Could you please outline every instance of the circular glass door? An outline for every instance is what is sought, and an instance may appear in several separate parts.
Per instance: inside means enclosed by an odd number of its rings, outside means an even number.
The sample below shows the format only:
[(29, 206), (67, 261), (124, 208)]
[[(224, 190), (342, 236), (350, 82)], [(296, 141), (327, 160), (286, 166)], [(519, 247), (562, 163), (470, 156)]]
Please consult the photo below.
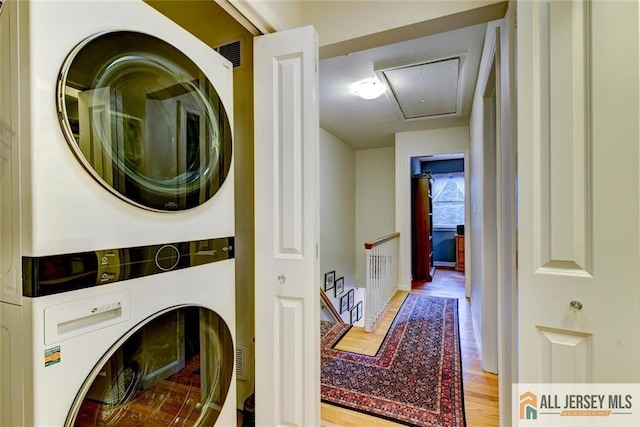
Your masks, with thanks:
[(231, 164), (232, 138), (229, 120), (216, 90), (200, 68), (179, 50), (160, 39), (139, 32), (119, 31), (98, 34), (80, 43), (70, 54), (63, 65), (58, 83), (58, 105), (60, 122), (66, 139), (76, 156), (97, 181), (118, 196), (138, 206), (157, 211), (173, 211), (189, 209), (204, 203), (216, 193), (226, 179)]
[(153, 317), (121, 339), (102, 360), (90, 374), (77, 397), (67, 421), (66, 426), (167, 426), (172, 425), (212, 427), (219, 415), (228, 393), (232, 376), (234, 351), (231, 334), (225, 322), (215, 313), (204, 308), (189, 306), (170, 310)]

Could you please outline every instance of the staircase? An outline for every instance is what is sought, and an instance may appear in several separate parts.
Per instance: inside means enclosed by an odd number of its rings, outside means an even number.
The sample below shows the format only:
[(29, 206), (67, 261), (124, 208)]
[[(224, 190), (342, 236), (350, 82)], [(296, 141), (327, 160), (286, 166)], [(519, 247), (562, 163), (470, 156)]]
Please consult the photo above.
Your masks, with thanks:
[(352, 285), (345, 286), (344, 277), (335, 279), (335, 271), (325, 274), (324, 289), (320, 288), (322, 308), (326, 314), (327, 320), (333, 321), (339, 323), (347, 323), (356, 326), (364, 327), (364, 289), (358, 288)]
[(341, 323), (346, 323), (362, 327), (367, 332), (374, 332), (381, 318), (398, 289), (398, 259), (399, 233), (396, 232), (364, 243), (366, 260), (366, 288), (357, 288), (352, 284), (346, 285), (344, 277), (336, 278), (336, 271), (327, 272), (324, 276), (324, 285), (320, 288), (323, 313), (323, 320)]

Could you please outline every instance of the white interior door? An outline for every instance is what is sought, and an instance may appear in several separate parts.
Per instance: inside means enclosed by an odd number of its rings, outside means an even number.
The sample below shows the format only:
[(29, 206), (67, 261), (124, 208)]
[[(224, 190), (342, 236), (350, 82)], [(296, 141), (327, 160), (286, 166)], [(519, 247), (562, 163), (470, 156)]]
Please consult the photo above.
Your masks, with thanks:
[[(638, 2), (565, 1), (523, 2), (518, 3), (517, 23), (518, 47), (518, 72), (519, 288), (519, 383), (640, 383), (639, 196), (639, 69)], [(574, 300), (575, 312), (569, 306)]]
[(260, 426), (312, 426), (320, 423), (319, 323), (320, 309), (318, 287), (318, 197), (319, 125), (317, 60), (317, 36), (314, 27), (304, 27), (254, 38), (255, 178), (255, 305), (256, 424)]

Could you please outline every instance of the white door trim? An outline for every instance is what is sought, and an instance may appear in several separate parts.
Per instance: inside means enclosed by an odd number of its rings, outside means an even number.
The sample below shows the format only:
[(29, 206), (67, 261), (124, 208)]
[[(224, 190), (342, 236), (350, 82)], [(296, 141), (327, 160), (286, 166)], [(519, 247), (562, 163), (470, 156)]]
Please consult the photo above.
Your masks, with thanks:
[(515, 6), (511, 4), (498, 30), (499, 41), (496, 54), (496, 98), (499, 114), (497, 118), (497, 194), (496, 204), (497, 210), (497, 236), (498, 246), (497, 291), (498, 357), (499, 417), (501, 426), (511, 425), (512, 398), (511, 400), (512, 383), (517, 382), (517, 361), (515, 347), (517, 340), (516, 326), (517, 322), (517, 306), (515, 298), (517, 294), (516, 253), (516, 189), (517, 117), (515, 87)]

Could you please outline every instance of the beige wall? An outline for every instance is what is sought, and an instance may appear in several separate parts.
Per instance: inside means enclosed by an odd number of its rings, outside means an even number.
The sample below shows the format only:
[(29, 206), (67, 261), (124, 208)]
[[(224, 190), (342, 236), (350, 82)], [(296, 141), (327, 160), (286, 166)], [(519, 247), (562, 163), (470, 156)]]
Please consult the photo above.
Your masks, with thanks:
[(267, 0), (266, 2), (270, 7), (272, 11), (287, 28), (293, 28), (303, 26), (302, 19), (302, 12), (301, 10), (306, 0), (297, 1), (295, 0)]
[(408, 0), (371, 0), (367, 1), (327, 0), (265, 0), (267, 1), (250, 3), (263, 18), (271, 21), (276, 28), (284, 29), (313, 24), (319, 34), (320, 59), (346, 54), (387, 44), (395, 43), (487, 22), (505, 16), (506, 1), (486, 0)]
[[(432, 33), (447, 31), (441, 25), (453, 25), (459, 28), (492, 19), (482, 15), (494, 13), (493, 7), (504, 2), (500, 0), (373, 0), (366, 1), (339, 0), (267, 0), (258, 7), (267, 15), (274, 14), (278, 22), (289, 28), (307, 25), (314, 25), (320, 37), (320, 46), (331, 45), (373, 34), (381, 33), (403, 27), (407, 27), (427, 21), (435, 21), (446, 16), (455, 15), (456, 22), (432, 22), (433, 30), (421, 29)], [(471, 17), (466, 12), (473, 9), (477, 9)], [(501, 5), (502, 15), (506, 7)], [(411, 27), (405, 30), (412, 31)]]
[(364, 242), (395, 232), (395, 177), (394, 148), (380, 148), (378, 149), (360, 150), (356, 151), (355, 162), (356, 177), (355, 194), (356, 205), (355, 216), (355, 246), (356, 268), (356, 283), (359, 288), (366, 285), (365, 279), (366, 265), (364, 246)]
[(456, 1), (446, 0), (415, 0), (409, 1), (397, 0), (348, 1), (340, 0), (303, 0), (300, 9), (302, 25), (314, 25), (320, 36), (320, 45), (324, 46), (425, 21), (433, 20), (438, 18), (497, 3), (495, 0)]
[(253, 54), (252, 43), (249, 38), (244, 55), (246, 60), (244, 70), (234, 72), (234, 101), (235, 123), (234, 144), (235, 178), (235, 213), (236, 235), (236, 343), (246, 345), (248, 350), (247, 355), (247, 381), (238, 381), (237, 386), (238, 407), (242, 407), (243, 402), (253, 391), (254, 374), (253, 369), (254, 352), (253, 339), (255, 335), (254, 322), (254, 285), (255, 281), (254, 266), (254, 171), (253, 98)]
[(346, 286), (351, 286), (354, 282), (355, 268), (355, 252), (354, 247), (355, 235), (355, 154), (353, 149), (340, 140), (321, 128), (320, 133), (320, 272), (322, 276), (320, 283), (324, 281), (324, 274), (330, 271), (336, 271), (336, 278), (344, 276)]
[(391, 233), (395, 231), (395, 177), (394, 148), (386, 148), (354, 151), (351, 147), (321, 128), (320, 135), (320, 254), (321, 275), (335, 269), (337, 277), (345, 276), (345, 286), (364, 286), (365, 261), (363, 245), (365, 241)]

